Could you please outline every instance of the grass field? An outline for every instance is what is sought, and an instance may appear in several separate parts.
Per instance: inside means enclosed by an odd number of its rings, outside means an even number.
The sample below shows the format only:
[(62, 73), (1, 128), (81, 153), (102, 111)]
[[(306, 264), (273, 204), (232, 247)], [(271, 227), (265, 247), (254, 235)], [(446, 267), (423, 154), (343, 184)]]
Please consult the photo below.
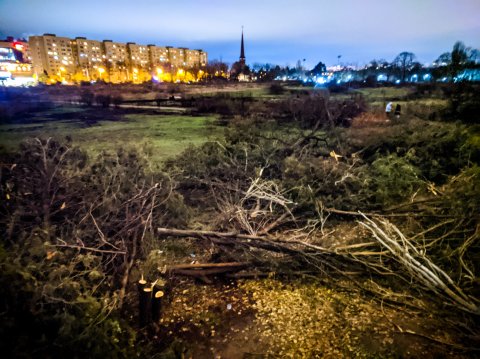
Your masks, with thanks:
[(22, 140), (31, 137), (51, 137), (61, 140), (68, 136), (72, 138), (74, 143), (93, 155), (105, 150), (114, 151), (120, 148), (140, 148), (150, 154), (150, 160), (154, 162), (161, 161), (178, 154), (190, 145), (198, 145), (207, 141), (217, 139), (223, 136), (223, 129), (215, 124), (216, 117), (212, 116), (197, 117), (186, 115), (170, 115), (135, 113), (122, 114), (100, 109), (91, 110), (78, 107), (58, 107), (53, 109), (25, 116), (14, 123), (0, 124), (0, 142), (2, 151), (14, 151)]
[(403, 87), (382, 87), (378, 88), (368, 88), (355, 90), (362, 94), (368, 102), (398, 100), (403, 98), (415, 90), (413, 88)]

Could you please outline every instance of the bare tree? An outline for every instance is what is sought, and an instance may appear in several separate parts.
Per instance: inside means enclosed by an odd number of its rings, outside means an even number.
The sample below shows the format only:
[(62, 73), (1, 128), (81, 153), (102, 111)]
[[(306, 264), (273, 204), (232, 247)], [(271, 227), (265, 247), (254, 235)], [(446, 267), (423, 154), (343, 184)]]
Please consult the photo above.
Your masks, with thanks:
[(415, 61), (416, 57), (413, 53), (409, 52), (402, 52), (394, 59), (393, 64), (394, 66), (398, 67), (401, 71), (401, 78), (402, 82), (405, 82), (405, 78), (407, 70), (412, 67)]

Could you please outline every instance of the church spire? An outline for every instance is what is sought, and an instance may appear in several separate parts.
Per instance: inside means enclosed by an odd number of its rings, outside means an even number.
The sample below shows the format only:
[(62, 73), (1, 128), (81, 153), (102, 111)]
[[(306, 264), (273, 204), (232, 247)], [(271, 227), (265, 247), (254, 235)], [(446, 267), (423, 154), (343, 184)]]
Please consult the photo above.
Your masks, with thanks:
[(245, 64), (245, 60), (246, 60), (245, 56), (244, 43), (243, 27), (243, 25), (242, 27), (241, 44), (240, 58), (240, 62), (243, 64)]

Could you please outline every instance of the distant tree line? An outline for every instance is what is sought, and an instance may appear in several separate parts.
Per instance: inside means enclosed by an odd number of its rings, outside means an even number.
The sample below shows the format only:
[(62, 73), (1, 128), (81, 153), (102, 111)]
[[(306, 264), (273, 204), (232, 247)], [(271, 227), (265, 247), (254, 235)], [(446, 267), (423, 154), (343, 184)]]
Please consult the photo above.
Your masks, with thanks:
[[(431, 81), (458, 81), (464, 78), (460, 75), (467, 70), (475, 70), (480, 71), (480, 50), (466, 46), (463, 42), (459, 41), (454, 44), (452, 51), (443, 53), (434, 61), (432, 65), (427, 67), (421, 64), (413, 52), (405, 51), (401, 52), (390, 62), (384, 59), (373, 59), (368, 65), (361, 69), (354, 69), (344, 68), (340, 73), (351, 73), (349, 79), (371, 83), (379, 81), (378, 76), (382, 76), (382, 81), (412, 82), (420, 79)], [(230, 68), (225, 62), (213, 60), (207, 67), (208, 79), (219, 77), (227, 78), (227, 73), (231, 79), (237, 78), (240, 73), (245, 73), (251, 76), (252, 80), (259, 82), (268, 82), (276, 79), (281, 80), (292, 80), (309, 79), (323, 75), (327, 73), (326, 65), (320, 61), (310, 70), (306, 69), (299, 60), (295, 66), (282, 66), (270, 63), (255, 63), (250, 66), (245, 65), (241, 66), (239, 62), (235, 62)]]

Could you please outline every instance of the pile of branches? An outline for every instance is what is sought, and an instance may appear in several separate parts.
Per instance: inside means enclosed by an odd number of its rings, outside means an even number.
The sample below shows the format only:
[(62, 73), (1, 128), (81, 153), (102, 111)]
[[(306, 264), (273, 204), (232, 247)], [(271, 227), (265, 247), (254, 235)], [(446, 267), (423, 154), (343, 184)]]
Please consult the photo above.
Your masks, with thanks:
[[(353, 107), (329, 100), (328, 93), (319, 93), (293, 97), (270, 103), (272, 116), (283, 114), (287, 123), (299, 125), (270, 130), (267, 122), (244, 121), (228, 131), (225, 143), (208, 143), (198, 150), (179, 157), (170, 170), (176, 170), (180, 190), (204, 190), (203, 198), (213, 198), (216, 219), (208, 224), (212, 231), (202, 232), (178, 232), (173, 228), (162, 228), (162, 235), (189, 236), (210, 240), (231, 261), (251, 262), (253, 266), (269, 271), (281, 267), (291, 272), (308, 270), (314, 274), (359, 272), (377, 278), (381, 277), (396, 278), (402, 283), (417, 283), (410, 289), (419, 293), (434, 293), (441, 300), (464, 312), (477, 313), (479, 292), (476, 285), (479, 275), (476, 265), (480, 259), (478, 247), (480, 196), (478, 167), (463, 159), (457, 163), (452, 173), (447, 171), (449, 162), (432, 155), (445, 151), (448, 155), (442, 156), (454, 162), (450, 153), (462, 153), (462, 141), (447, 140), (427, 153), (424, 142), (438, 144), (437, 136), (427, 131), (420, 141), (404, 141), (405, 149), (399, 148), (398, 132), (388, 132), (395, 140), (375, 135), (378, 146), (390, 145), (396, 152), (383, 153), (375, 147), (369, 155), (363, 140), (355, 150), (340, 138), (341, 129), (335, 127), (345, 113), (357, 114), (362, 111), (361, 99), (352, 99)], [(355, 230), (367, 229), (367, 237), (358, 234), (356, 243), (344, 243), (342, 249), (330, 246), (326, 229), (328, 218), (363, 220)], [(436, 172), (441, 174), (443, 186), (430, 181), (437, 180)], [(425, 267), (431, 272), (430, 276), (419, 275)]]
[[(309, 273), (316, 276), (323, 275), (334, 276), (341, 275), (352, 279), (352, 274), (367, 275), (372, 278), (390, 278), (405, 285), (409, 291), (426, 294), (433, 294), (439, 301), (464, 312), (480, 315), (480, 302), (468, 284), (477, 280), (477, 271), (472, 262), (472, 256), (478, 255), (478, 241), (480, 233), (479, 219), (471, 213), (467, 224), (464, 213), (455, 213), (451, 205), (449, 214), (436, 212), (426, 205), (431, 201), (438, 205), (438, 193), (416, 203), (427, 208), (423, 211), (405, 211), (405, 207), (412, 206), (411, 202), (390, 211), (367, 213), (337, 210), (324, 207), (321, 202), (317, 203), (316, 216), (307, 218), (301, 213), (296, 213), (296, 204), (288, 198), (288, 191), (283, 191), (273, 182), (260, 176), (251, 180), (250, 185), (241, 198), (232, 203), (232, 195), (220, 202), (219, 210), (222, 214), (223, 222), (217, 222), (213, 225), (224, 230), (220, 231), (181, 230), (170, 228), (157, 228), (161, 237), (189, 237), (207, 241), (221, 250), (232, 255), (229, 259), (249, 263), (259, 276), (274, 271), (292, 275)], [(330, 215), (357, 218), (357, 242), (332, 245), (326, 240), (331, 234), (326, 232), (326, 223)], [(456, 246), (453, 254), (458, 253), (457, 264), (462, 270), (460, 274), (448, 267), (439, 253), (442, 241), (449, 241), (449, 246)], [(405, 235), (393, 220), (402, 225), (408, 218), (417, 219), (417, 225), (430, 223), (429, 227), (410, 236)], [(383, 299), (389, 292), (391, 297), (399, 296), (382, 286), (381, 280), (376, 280), (376, 288), (384, 288), (376, 293)], [(431, 217), (443, 219), (441, 223), (432, 224)], [(438, 237), (434, 237), (442, 227), (445, 232)], [(361, 235), (361, 228), (367, 229), (367, 235)], [(465, 236), (458, 240), (454, 240), (458, 235)]]

